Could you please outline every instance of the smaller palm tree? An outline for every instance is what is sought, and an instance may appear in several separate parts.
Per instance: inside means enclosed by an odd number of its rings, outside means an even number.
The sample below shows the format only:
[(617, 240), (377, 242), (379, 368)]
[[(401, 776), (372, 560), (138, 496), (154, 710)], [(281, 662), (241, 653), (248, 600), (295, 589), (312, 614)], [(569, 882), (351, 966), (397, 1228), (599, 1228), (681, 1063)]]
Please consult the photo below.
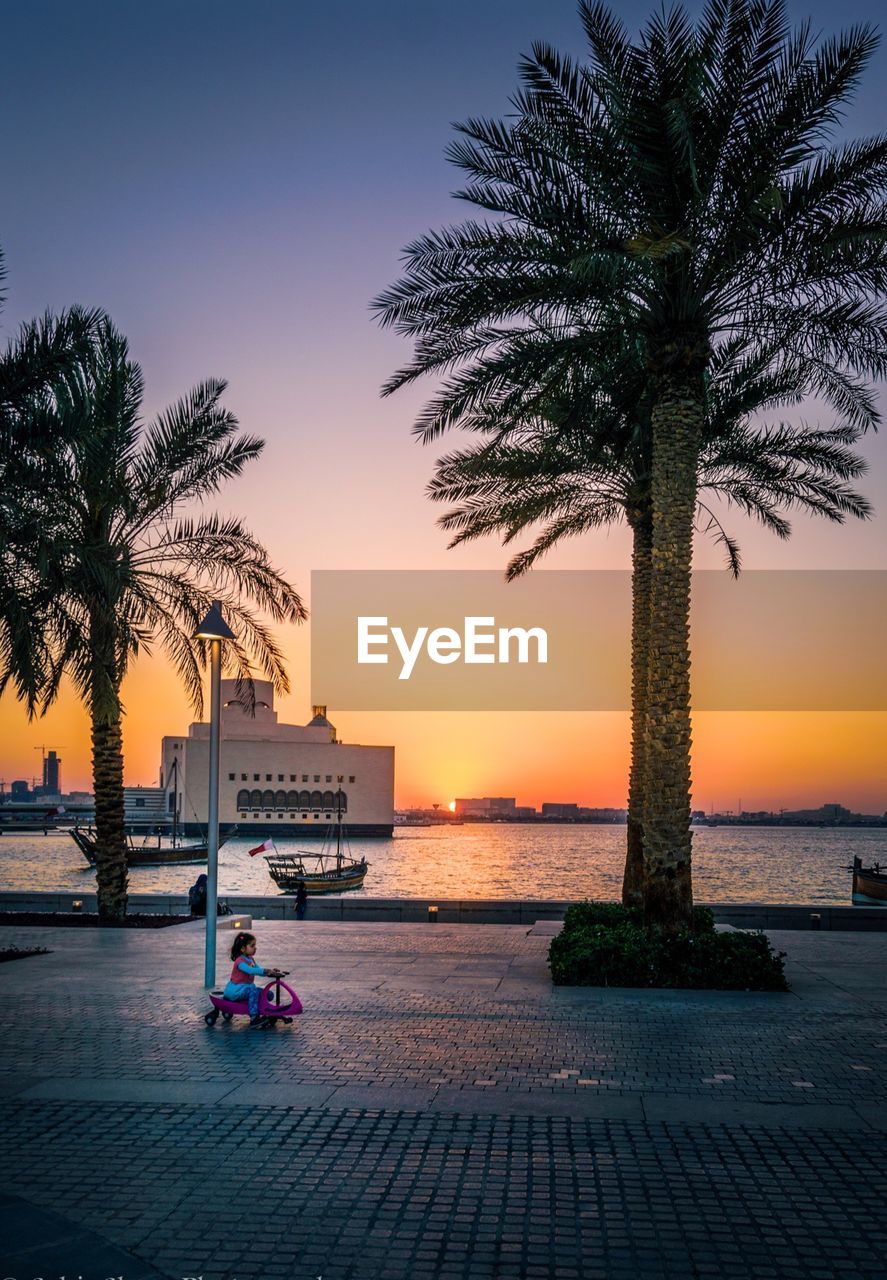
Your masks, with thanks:
[(244, 682), (250, 679), (253, 655), (262, 673), (283, 693), (289, 688), (282, 654), (266, 624), (257, 619), (254, 609), (277, 623), (302, 621), (307, 615), (298, 594), (272, 565), (264, 548), (239, 520), (192, 510), (262, 453), (263, 441), (240, 433), (235, 416), (221, 405), (225, 382), (206, 381), (146, 426), (142, 423), (143, 375), (130, 359), (126, 339), (103, 317), (72, 381), (44, 407), (53, 420), (52, 450), (24, 449), (20, 473), (28, 486), (22, 502), (30, 505), (42, 534), (27, 556), (36, 610), (18, 634), (19, 653), (28, 655), (31, 670), (21, 689), (30, 692), (31, 705), (44, 709), (53, 701), (63, 675), (69, 675), (90, 713), (95, 793), (99, 914), (107, 921), (125, 914), (127, 881), (123, 794), (122, 683), (133, 658), (159, 642), (172, 661), (200, 715), (205, 654), (194, 633), (213, 600), (221, 601), (237, 639), (226, 647), (226, 663)]

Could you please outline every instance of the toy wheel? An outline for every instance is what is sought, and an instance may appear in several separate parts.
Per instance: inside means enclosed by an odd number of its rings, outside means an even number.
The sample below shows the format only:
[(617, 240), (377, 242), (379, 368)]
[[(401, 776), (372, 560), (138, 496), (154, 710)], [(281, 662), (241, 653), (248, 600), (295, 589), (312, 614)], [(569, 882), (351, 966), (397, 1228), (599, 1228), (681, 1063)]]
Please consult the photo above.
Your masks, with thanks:
[(230, 1023), (232, 1020), (234, 1015), (229, 1012), (223, 1012), (222, 1016), (225, 1023)]
[(207, 1026), (214, 1026), (219, 1016), (219, 1011), (214, 1009), (206, 1014), (205, 1013), (204, 1020)]

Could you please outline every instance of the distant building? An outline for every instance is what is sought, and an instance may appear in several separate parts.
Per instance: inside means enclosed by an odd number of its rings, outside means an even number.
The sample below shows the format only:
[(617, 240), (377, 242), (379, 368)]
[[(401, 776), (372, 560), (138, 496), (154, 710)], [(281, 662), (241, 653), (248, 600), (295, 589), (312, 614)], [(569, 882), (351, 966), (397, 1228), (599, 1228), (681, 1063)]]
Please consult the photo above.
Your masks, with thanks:
[(819, 826), (878, 827), (884, 825), (884, 820), (874, 815), (853, 812), (845, 806), (831, 802), (815, 808), (792, 810), (781, 809), (776, 813), (769, 811), (714, 812), (700, 818), (704, 825)]
[(836, 803), (824, 804), (816, 809), (805, 809), (793, 811), (782, 811), (782, 819), (819, 822), (838, 823), (856, 817), (849, 809), (842, 805)]
[(579, 808), (578, 803), (543, 802), (541, 812), (543, 818), (559, 820), (568, 819), (575, 819), (579, 817)]
[(30, 796), (30, 791), (27, 780), (15, 780), (11, 782), (10, 791), (10, 796), (13, 801), (22, 801), (27, 800)]
[(479, 817), (516, 816), (516, 801), (514, 797), (483, 797), (481, 798), (456, 798), (455, 803), (455, 813), (457, 817)]
[(556, 821), (574, 821), (590, 823), (619, 823), (626, 821), (627, 813), (625, 808), (609, 807), (585, 807), (573, 802), (543, 802), (541, 815), (543, 820)]
[(49, 750), (43, 761), (43, 788), (45, 793), (55, 795), (61, 795), (61, 761), (54, 750)]
[(93, 803), (94, 799), (94, 794), (90, 791), (84, 791), (76, 790), (65, 794), (62, 797), (66, 804), (85, 805)]
[(618, 823), (627, 821), (627, 810), (623, 807), (597, 807), (580, 809), (580, 818), (603, 823), (609, 822)]
[[(313, 719), (305, 726), (278, 723), (271, 682), (255, 681), (255, 715), (248, 713), (237, 699), (236, 681), (222, 680), (219, 826), (227, 833), (236, 825), (240, 834), (323, 835), (340, 810), (350, 835), (391, 836), (394, 818), (394, 747), (366, 746), (340, 742), (323, 706), (315, 706)], [(169, 807), (177, 789), (180, 821), (186, 833), (199, 833), (207, 822), (209, 724), (191, 723), (187, 736), (172, 735), (162, 738), (161, 783)], [(176, 780), (172, 777), (173, 761), (178, 761)]]
[(127, 826), (138, 827), (169, 827), (172, 819), (172, 794), (168, 795), (163, 787), (124, 787), (124, 815)]

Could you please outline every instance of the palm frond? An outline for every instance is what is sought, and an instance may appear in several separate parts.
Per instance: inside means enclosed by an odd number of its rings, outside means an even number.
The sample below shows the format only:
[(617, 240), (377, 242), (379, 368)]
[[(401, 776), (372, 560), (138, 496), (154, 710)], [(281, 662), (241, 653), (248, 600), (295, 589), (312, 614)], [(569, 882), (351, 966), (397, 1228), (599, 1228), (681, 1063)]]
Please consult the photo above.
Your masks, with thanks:
[[(238, 635), (229, 657), (238, 678), (247, 681), (254, 664), (283, 692), (288, 686), (283, 653), (266, 623), (299, 623), (308, 615), (299, 596), (241, 520), (213, 515), (180, 517), (182, 505), (206, 499), (262, 452), (262, 441), (240, 433), (235, 416), (220, 403), (226, 384), (218, 380), (202, 383), (145, 428), (142, 419), (143, 378), (123, 338), (105, 316), (78, 312), (28, 327), (0, 365), (0, 386), (8, 390), (6, 409), (0, 416), (0, 530), (6, 541), (0, 543), (0, 684), (11, 684), (32, 712), (51, 705), (66, 674), (97, 720), (115, 721), (120, 715), (120, 685), (132, 660), (159, 639), (196, 706), (200, 706), (203, 653), (193, 634), (213, 599), (221, 600)], [(38, 356), (45, 360), (41, 382)]]

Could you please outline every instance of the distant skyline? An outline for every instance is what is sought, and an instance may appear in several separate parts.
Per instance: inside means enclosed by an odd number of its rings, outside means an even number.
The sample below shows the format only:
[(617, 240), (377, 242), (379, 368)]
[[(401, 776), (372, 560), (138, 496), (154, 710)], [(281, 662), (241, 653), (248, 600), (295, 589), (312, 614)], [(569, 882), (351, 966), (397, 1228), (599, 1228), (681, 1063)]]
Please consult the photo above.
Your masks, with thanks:
[[(803, 813), (828, 815), (826, 811), (833, 809), (844, 809), (852, 817), (887, 817), (887, 810), (868, 813), (851, 808), (829, 792), (833, 798), (796, 807), (784, 805), (768, 807), (752, 807), (738, 797), (735, 809), (727, 802), (721, 803), (714, 801), (705, 806), (694, 802), (693, 811), (717, 818), (749, 816), (753, 817), (762, 814), (794, 816)], [(35, 774), (3, 781), (0, 796), (7, 803), (34, 803), (39, 810), (42, 797), (39, 793), (48, 789)], [(573, 805), (585, 812), (599, 812), (626, 811), (625, 805), (592, 805), (567, 795), (549, 796), (534, 804), (519, 794), (513, 794), (505, 787), (503, 795), (515, 800), (517, 809), (534, 809), (540, 816), (543, 805), (550, 804), (567, 807)], [(448, 800), (430, 801), (424, 804), (397, 804), (397, 812), (429, 812), (436, 808), (442, 814), (455, 812), (458, 800), (468, 797), (453, 797)], [(30, 789), (24, 801), (11, 796), (10, 786), (24, 781)], [(61, 795), (83, 794), (92, 788), (62, 788)], [(477, 820), (475, 815), (468, 820)]]
[[(368, 301), (398, 275), (402, 246), (425, 231), (472, 215), (449, 195), (460, 179), (444, 158), (453, 120), (507, 114), (519, 58), (537, 38), (577, 55), (584, 44), (574, 0), (460, 0), (307, 7), (277, 3), (248, 9), (229, 0), (133, 4), (37, 2), (4, 7), (4, 193), (0, 209), (0, 238), (8, 271), (2, 340), (33, 315), (75, 303), (104, 306), (127, 336), (145, 374), (152, 413), (210, 374), (229, 379), (228, 405), (269, 444), (262, 459), (220, 496), (216, 509), (241, 513), (306, 596), (312, 568), (503, 568), (508, 555), (492, 540), (450, 553), (424, 492), (436, 454), (456, 446), (455, 435), (425, 450), (412, 439), (410, 425), (431, 384), (381, 402), (378, 386), (407, 355), (405, 343), (371, 324)], [(340, 713), (329, 709), (344, 740), (395, 744), (399, 806), (516, 789), (532, 805), (561, 796), (594, 806), (624, 805), (629, 743), (628, 716), (613, 714)], [(694, 807), (703, 808), (731, 791), (753, 808), (803, 807), (835, 794), (851, 809), (882, 813), (887, 806), (887, 714), (705, 713), (695, 718)], [(840, 528), (798, 519), (792, 541), (783, 544), (731, 514), (749, 568), (885, 568), (887, 437), (883, 431), (862, 444), (871, 470), (860, 486), (877, 508), (874, 521)], [(126, 782), (151, 784), (157, 776), (161, 735), (182, 730), (194, 718), (172, 672), (158, 657), (142, 657), (125, 687)], [(8, 694), (0, 702), (0, 777), (33, 776), (16, 765), (41, 744), (63, 744), (65, 786), (80, 790), (90, 783), (87, 717), (67, 689), (45, 721), (30, 723)], [(568, 543), (544, 562), (550, 568), (627, 568), (631, 539), (619, 529)], [(887, 50), (881, 45), (844, 126), (853, 136), (883, 129)], [(294, 692), (280, 704), (281, 718), (303, 724), (309, 717), (309, 627), (284, 633)], [(849, 0), (838, 10), (820, 1), (789, 7), (823, 33), (880, 16), (872, 0)], [(654, 6), (632, 0), (617, 9), (633, 32)], [(700, 541), (699, 566), (718, 567), (720, 552)], [(815, 406), (784, 416), (816, 420)]]

